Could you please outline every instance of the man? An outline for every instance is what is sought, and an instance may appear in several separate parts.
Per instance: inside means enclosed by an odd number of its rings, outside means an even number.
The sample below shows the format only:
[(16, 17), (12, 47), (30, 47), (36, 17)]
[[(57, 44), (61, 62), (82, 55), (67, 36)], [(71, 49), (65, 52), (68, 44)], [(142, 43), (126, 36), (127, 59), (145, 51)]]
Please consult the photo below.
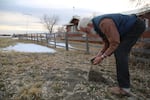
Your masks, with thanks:
[(118, 84), (120, 86), (110, 88), (111, 93), (116, 94), (120, 94), (125, 95), (129, 93), (130, 93), (130, 79), (128, 63), (129, 54), (131, 50), (131, 49), (145, 29), (145, 25), (144, 21), (143, 21), (135, 15), (134, 14), (132, 15), (114, 14), (104, 14), (106, 15), (97, 16), (93, 18), (84, 18), (79, 21), (78, 28), (80, 31), (85, 32), (88, 34), (92, 32), (93, 30), (93, 28), (96, 32), (101, 37), (104, 42), (104, 46), (102, 50), (99, 51), (97, 55), (93, 58), (93, 63), (94, 65), (98, 64), (102, 62), (102, 60), (106, 58), (114, 53), (115, 58), (116, 62), (116, 68)]

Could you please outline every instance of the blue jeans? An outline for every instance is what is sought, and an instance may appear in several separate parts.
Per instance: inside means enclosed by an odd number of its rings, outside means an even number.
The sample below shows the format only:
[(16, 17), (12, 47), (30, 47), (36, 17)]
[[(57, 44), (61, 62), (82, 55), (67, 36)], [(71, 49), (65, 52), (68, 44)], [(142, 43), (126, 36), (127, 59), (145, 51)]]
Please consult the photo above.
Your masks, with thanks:
[(142, 20), (138, 18), (136, 22), (129, 32), (125, 35), (121, 37), (120, 43), (118, 47), (115, 51), (114, 54), (116, 62), (117, 78), (119, 86), (119, 87), (124, 88), (130, 88), (130, 81), (129, 68), (128, 64), (129, 56), (131, 49), (134, 45), (138, 39), (144, 31), (145, 29), (145, 24), (143, 20), (142, 22)]

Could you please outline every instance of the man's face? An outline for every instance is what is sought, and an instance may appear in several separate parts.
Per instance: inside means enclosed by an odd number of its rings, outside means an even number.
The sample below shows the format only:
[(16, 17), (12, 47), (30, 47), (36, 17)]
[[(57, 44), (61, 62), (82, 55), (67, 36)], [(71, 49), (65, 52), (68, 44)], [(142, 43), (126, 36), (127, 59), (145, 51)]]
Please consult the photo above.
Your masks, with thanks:
[(96, 33), (93, 27), (89, 26), (88, 26), (84, 28), (82, 27), (81, 26), (80, 31), (88, 34), (96, 34)]
[(91, 28), (87, 26), (88, 27), (82, 28), (84, 27), (80, 27), (80, 31), (88, 34), (91, 32)]

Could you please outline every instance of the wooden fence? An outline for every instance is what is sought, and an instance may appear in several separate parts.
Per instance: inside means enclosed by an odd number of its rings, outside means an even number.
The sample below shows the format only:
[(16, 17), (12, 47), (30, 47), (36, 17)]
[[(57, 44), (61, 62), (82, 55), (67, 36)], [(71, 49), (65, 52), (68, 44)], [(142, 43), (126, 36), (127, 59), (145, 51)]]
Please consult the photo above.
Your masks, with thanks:
[(145, 39), (140, 39), (132, 50), (131, 54), (133, 55), (132, 58), (132, 60), (136, 63), (143, 63), (149, 66), (150, 66), (150, 38), (143, 38)]
[[(70, 33), (69, 35), (66, 33), (57, 33), (55, 34), (24, 34), (19, 36), (19, 39), (23, 39), (30, 40), (46, 44), (48, 46), (52, 46), (56, 48), (59, 47), (63, 47), (68, 51), (69, 49), (73, 49), (85, 51), (86, 53), (90, 53), (90, 48), (94, 45), (90, 45), (89, 37), (85, 35), (86, 36), (80, 36), (80, 42), (73, 43), (69, 42), (72, 41), (69, 39), (75, 40), (71, 37), (70, 39), (69, 37)], [(137, 62), (142, 62), (150, 64), (150, 38), (145, 39), (145, 38), (143, 39), (139, 39), (139, 40), (135, 46), (132, 50), (131, 55), (132, 53), (133, 57), (134, 58), (131, 58)], [(83, 48), (81, 48), (71, 47), (70, 44), (71, 44), (75, 46), (79, 46)], [(101, 48), (98, 46), (94, 46), (94, 48)], [(59, 45), (59, 43), (64, 43), (64, 45)], [(82, 42), (81, 44), (81, 40), (82, 38)]]
[[(30, 40), (40, 43), (46, 43), (47, 46), (54, 46), (55, 48), (59, 47), (63, 47), (68, 51), (70, 49), (82, 50), (86, 52), (86, 53), (90, 53), (89, 49), (91, 45), (89, 45), (89, 43), (88, 36), (81, 37), (82, 39), (82, 44), (80, 43), (70, 43), (69, 36), (67, 33), (62, 33), (48, 34), (44, 33), (38, 34), (40, 33), (29, 34), (29, 33), (27, 34), (22, 34), (18, 36), (20, 38), (18, 39)], [(68, 44), (78, 45), (82, 45), (80, 46), (84, 48), (78, 48), (72, 47)], [(66, 45), (61, 45), (59, 44), (63, 43)]]

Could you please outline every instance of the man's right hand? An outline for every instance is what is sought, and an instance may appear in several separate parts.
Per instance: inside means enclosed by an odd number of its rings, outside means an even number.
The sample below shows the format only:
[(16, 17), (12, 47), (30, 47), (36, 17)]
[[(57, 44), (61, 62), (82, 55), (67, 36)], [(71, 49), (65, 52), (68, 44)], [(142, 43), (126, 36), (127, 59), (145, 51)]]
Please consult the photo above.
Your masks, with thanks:
[(91, 62), (93, 64), (96, 57), (94, 57), (90, 60)]
[(94, 59), (92, 64), (95, 65), (99, 64), (100, 63), (101, 63), (104, 58), (101, 56), (96, 56), (98, 57), (94, 57), (96, 58)]

